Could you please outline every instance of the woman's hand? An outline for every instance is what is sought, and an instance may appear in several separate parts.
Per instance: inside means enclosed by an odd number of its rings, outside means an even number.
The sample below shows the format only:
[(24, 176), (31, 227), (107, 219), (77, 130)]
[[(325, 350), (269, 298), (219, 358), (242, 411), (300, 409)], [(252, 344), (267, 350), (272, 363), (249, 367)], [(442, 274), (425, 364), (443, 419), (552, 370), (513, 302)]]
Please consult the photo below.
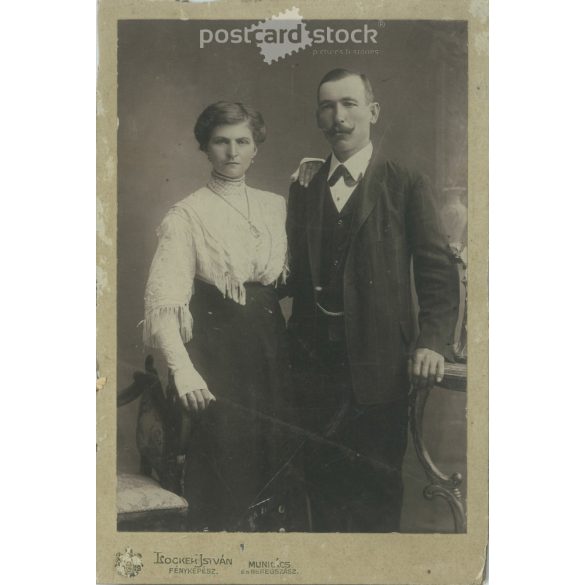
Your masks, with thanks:
[(299, 171), (299, 175), (298, 180), (302, 187), (307, 187), (315, 175), (323, 165), (323, 161), (317, 160), (308, 160), (300, 164)]
[(208, 390), (206, 382), (194, 367), (185, 351), (186, 358), (184, 364), (173, 372), (175, 386), (180, 403), (184, 410), (188, 412), (200, 412), (206, 409), (212, 401), (216, 400), (215, 396)]
[(189, 412), (200, 412), (206, 409), (212, 401), (216, 400), (215, 396), (207, 389), (196, 389), (181, 396), (180, 397), (180, 403), (185, 410)]
[(291, 176), (290, 179), (293, 184), (297, 179), (302, 187), (307, 187), (312, 179), (323, 165), (325, 161), (323, 159), (311, 158), (304, 158), (300, 161), (299, 166)]

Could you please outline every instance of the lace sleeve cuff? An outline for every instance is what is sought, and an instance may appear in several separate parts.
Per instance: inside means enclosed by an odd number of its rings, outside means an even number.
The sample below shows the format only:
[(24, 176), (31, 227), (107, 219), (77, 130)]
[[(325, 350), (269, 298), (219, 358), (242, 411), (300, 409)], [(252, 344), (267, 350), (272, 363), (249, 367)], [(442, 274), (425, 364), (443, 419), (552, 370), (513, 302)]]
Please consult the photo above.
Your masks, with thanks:
[(143, 333), (143, 341), (145, 345), (154, 348), (162, 348), (160, 333), (169, 321), (176, 323), (183, 343), (187, 343), (192, 339), (193, 321), (188, 305), (182, 306), (165, 306), (153, 308), (146, 313), (144, 322)]

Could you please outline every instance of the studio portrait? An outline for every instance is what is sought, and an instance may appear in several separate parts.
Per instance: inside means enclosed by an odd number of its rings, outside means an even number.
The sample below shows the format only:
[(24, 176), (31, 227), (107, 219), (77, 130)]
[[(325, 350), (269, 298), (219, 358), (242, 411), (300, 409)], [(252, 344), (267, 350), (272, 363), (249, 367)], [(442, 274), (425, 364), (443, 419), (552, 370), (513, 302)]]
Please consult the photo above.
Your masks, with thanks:
[(466, 21), (405, 20), (281, 21), (272, 29), (255, 21), (159, 20), (119, 20), (117, 54), (117, 413), (116, 418), (117, 530), (121, 532), (465, 533), (467, 529), (467, 278), (468, 268), (468, 30)]

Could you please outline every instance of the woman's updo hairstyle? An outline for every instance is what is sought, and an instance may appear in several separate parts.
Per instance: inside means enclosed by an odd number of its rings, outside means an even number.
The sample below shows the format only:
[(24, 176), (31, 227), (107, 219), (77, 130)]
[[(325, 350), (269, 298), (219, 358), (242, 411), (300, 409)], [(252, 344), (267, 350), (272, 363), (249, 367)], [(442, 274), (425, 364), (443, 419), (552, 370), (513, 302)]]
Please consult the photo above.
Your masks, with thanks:
[(196, 122), (194, 129), (194, 133), (199, 146), (200, 150), (206, 151), (212, 132), (216, 126), (238, 124), (242, 122), (247, 122), (253, 136), (254, 141), (256, 145), (261, 144), (266, 139), (266, 128), (262, 115), (256, 110), (239, 102), (231, 102), (221, 101), (210, 105), (201, 113)]

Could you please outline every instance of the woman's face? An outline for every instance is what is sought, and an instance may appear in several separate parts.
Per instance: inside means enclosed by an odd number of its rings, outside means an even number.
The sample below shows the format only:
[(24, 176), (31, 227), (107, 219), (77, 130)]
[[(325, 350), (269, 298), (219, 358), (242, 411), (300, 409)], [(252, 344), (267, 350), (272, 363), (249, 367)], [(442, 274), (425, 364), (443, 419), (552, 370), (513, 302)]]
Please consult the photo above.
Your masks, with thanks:
[(248, 169), (257, 150), (250, 127), (246, 121), (242, 123), (217, 126), (213, 130), (207, 148), (207, 153), (213, 167), (216, 172), (227, 177), (236, 179), (242, 177)]

